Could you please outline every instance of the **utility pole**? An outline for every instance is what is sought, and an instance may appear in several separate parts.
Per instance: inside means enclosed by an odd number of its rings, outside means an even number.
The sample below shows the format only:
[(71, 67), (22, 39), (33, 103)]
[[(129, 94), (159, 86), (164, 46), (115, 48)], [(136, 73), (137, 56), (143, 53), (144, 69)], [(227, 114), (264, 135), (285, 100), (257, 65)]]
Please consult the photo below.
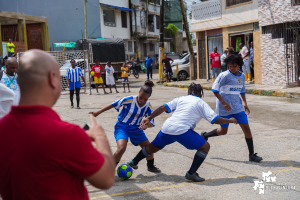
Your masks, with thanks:
[(195, 80), (194, 59), (194, 53), (191, 41), (190, 31), (189, 30), (189, 24), (188, 26), (186, 11), (183, 0), (180, 0), (180, 4), (182, 16), (184, 24), (184, 25), (186, 32), (187, 38), (190, 54), (190, 78), (191, 80)]
[(84, 9), (85, 23), (85, 39), (88, 39), (88, 29), (87, 14), (87, 0), (84, 0)]
[(159, 48), (160, 46), (159, 51), (159, 81), (161, 82), (163, 79), (163, 65), (162, 61), (164, 52), (164, 28), (163, 24), (164, 20), (164, 0), (162, 0), (162, 4), (160, 8), (160, 39)]

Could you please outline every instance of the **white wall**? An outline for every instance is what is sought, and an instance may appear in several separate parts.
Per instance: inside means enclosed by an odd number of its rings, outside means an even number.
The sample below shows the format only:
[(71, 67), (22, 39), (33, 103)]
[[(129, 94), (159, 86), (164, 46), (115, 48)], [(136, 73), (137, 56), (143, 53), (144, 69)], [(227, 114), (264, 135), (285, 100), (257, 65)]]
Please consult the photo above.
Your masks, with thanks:
[[(103, 9), (107, 8), (108, 7), (100, 4), (100, 18), (101, 32), (101, 36), (104, 38), (116, 38), (129, 39), (131, 38), (130, 31), (130, 15), (128, 11), (124, 11), (127, 13), (127, 28), (123, 28), (122, 26), (121, 15), (121, 11), (123, 10), (118, 9), (114, 9), (115, 10), (115, 17), (116, 27), (106, 26), (105, 27), (104, 22)], [(125, 7), (128, 8), (128, 1), (124, 0), (116, 0), (112, 1), (104, 0), (100, 0), (100, 3), (104, 3), (106, 4), (113, 5), (121, 7)], [(111, 6), (109, 9), (113, 9)]]
[[(220, 0), (221, 2), (221, 18), (197, 22), (198, 21), (193, 21), (191, 24), (191, 31), (194, 32), (219, 28), (238, 25), (258, 21), (258, 0), (253, 0), (251, 4), (247, 4), (230, 8), (230, 7), (226, 9), (226, 0)], [(200, 2), (198, 5), (201, 4)]]

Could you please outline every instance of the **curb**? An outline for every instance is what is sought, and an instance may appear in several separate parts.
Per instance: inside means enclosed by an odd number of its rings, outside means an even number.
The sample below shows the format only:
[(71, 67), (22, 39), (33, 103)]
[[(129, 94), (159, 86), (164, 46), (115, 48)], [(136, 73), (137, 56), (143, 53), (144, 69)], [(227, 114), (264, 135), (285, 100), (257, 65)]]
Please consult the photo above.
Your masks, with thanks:
[[(272, 90), (254, 89), (246, 89), (246, 93), (248, 94), (252, 94), (266, 96), (274, 96), (281, 97), (296, 98), (300, 98), (300, 92), (285, 92), (278, 90)], [(178, 84), (168, 83), (164, 83), (163, 86), (170, 87), (177, 87), (186, 89), (190, 86), (187, 84)], [(205, 90), (210, 90), (213, 88), (210, 86), (206, 85), (202, 85), (202, 88)]]

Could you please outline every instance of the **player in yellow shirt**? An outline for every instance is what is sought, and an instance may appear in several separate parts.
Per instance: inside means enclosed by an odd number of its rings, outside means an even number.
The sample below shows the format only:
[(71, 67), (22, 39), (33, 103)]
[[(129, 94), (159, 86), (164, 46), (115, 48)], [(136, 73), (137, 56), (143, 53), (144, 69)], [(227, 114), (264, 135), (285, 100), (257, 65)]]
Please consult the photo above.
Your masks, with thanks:
[(126, 92), (125, 89), (125, 85), (127, 82), (128, 88), (128, 92), (131, 92), (130, 89), (128, 78), (128, 75), (129, 69), (126, 65), (126, 64), (125, 62), (121, 68), (122, 74), (122, 80), (124, 91), (123, 90), (124, 94)]
[(15, 45), (12, 43), (12, 39), (9, 39), (9, 43), (7, 43), (8, 51), (12, 54), (10, 55), (14, 54), (15, 50), (14, 52)]

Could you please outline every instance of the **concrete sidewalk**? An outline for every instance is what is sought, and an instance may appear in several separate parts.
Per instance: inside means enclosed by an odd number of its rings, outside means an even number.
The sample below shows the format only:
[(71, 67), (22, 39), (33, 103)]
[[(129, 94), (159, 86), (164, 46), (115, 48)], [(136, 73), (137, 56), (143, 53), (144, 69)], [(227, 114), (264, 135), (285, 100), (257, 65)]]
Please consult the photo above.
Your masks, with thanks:
[[(283, 89), (283, 87), (274, 85), (275, 86), (256, 84), (251, 84), (248, 82), (246, 82), (246, 93), (249, 94), (254, 94), (268, 96), (275, 96), (293, 98), (300, 98), (300, 87), (289, 88)], [(184, 81), (167, 83), (163, 83), (164, 86), (171, 87), (188, 88), (189, 85), (193, 82), (197, 83), (202, 85), (203, 89), (207, 90), (211, 90), (212, 86), (212, 84), (211, 80), (209, 81), (202, 79), (197, 79), (199, 80), (189, 81)]]

